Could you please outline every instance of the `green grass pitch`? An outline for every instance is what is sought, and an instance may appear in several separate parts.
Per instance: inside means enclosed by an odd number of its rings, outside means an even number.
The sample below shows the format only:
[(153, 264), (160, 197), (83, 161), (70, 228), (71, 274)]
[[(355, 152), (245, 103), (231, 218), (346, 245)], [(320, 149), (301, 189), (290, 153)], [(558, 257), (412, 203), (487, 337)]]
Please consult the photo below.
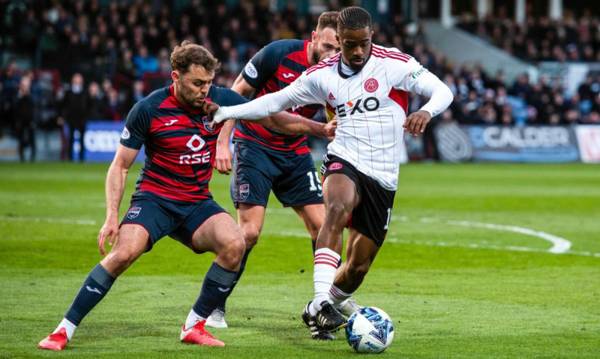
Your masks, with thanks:
[[(359, 303), (383, 308), (392, 318), (396, 329), (394, 344), (380, 357), (393, 358), (600, 358), (600, 167), (583, 165), (448, 165), (410, 164), (401, 168), (400, 183), (388, 237), (370, 273), (355, 296)], [(104, 176), (108, 165), (45, 164), (25, 165), (0, 163), (0, 357), (235, 358), (325, 358), (356, 357), (341, 333), (334, 342), (312, 342), (299, 317), (303, 306), (312, 295), (312, 266), (310, 244), (300, 221), (290, 209), (283, 209), (272, 197), (261, 239), (249, 260), (247, 272), (230, 300), (227, 318), (230, 329), (212, 331), (228, 345), (224, 348), (201, 348), (179, 343), (179, 329), (199, 291), (203, 276), (213, 258), (212, 254), (196, 255), (172, 239), (164, 238), (115, 283), (109, 295), (83, 322), (65, 353), (43, 352), (35, 348), (38, 341), (54, 329), (71, 302), (85, 276), (100, 259), (96, 246), (96, 234), (104, 219)], [(228, 194), (228, 178), (217, 174), (210, 186), (218, 202), (232, 210)], [(121, 209), (125, 210), (139, 170), (138, 166), (131, 171), (127, 193)]]

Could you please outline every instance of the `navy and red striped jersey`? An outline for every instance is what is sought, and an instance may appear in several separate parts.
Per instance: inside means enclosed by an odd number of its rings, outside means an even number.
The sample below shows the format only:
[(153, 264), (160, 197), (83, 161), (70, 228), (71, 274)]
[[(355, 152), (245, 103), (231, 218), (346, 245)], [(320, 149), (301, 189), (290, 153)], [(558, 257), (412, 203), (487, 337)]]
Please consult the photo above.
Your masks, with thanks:
[[(197, 109), (193, 109), (179, 102), (174, 95), (172, 85), (155, 91), (134, 105), (127, 117), (124, 130), (121, 136), (121, 144), (129, 148), (138, 149), (145, 145), (146, 161), (137, 182), (134, 198), (149, 193), (174, 201), (190, 203), (210, 198), (209, 183), (212, 175), (216, 142), (222, 124), (212, 126), (207, 116)], [(221, 106), (230, 106), (247, 102), (245, 98), (230, 89), (211, 86), (207, 98)]]
[[(268, 93), (276, 92), (287, 86), (297, 78), (309, 67), (307, 48), (310, 41), (291, 39), (273, 41), (260, 50), (247, 64), (242, 73), (245, 80), (256, 89), (256, 98)], [(275, 150), (286, 151), (294, 151), (299, 154), (308, 153), (307, 139), (306, 135), (291, 135), (278, 133), (253, 121), (243, 121), (238, 121), (234, 137), (235, 141), (252, 141)], [(309, 105), (292, 109), (291, 112), (299, 114), (305, 117), (312, 118), (322, 106), (318, 105)]]

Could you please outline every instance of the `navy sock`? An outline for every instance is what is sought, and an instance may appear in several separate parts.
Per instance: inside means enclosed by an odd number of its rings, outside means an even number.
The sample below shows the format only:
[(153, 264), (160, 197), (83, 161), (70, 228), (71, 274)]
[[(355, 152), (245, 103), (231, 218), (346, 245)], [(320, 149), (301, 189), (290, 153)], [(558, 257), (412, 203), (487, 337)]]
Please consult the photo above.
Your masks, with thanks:
[(221, 310), (221, 311), (225, 312), (225, 308), (227, 299), (231, 294), (239, 281), (245, 269), (246, 263), (248, 259), (248, 257), (252, 249), (252, 248), (248, 249), (247, 249), (244, 255), (240, 264), (240, 268), (238, 272), (237, 272), (234, 280), (231, 286), (231, 290), (225, 294), (225, 295), (222, 300), (217, 306), (216, 308)]
[(219, 304), (224, 302), (230, 292), (237, 273), (235, 272), (224, 269), (215, 262), (214, 262), (206, 274), (200, 294), (196, 302), (193, 307), (193, 310), (202, 317), (207, 318), (211, 313)]
[(79, 325), (81, 321), (105, 296), (111, 287), (115, 280), (99, 263), (93, 269), (85, 280), (82, 286), (69, 309), (64, 317), (74, 324)]

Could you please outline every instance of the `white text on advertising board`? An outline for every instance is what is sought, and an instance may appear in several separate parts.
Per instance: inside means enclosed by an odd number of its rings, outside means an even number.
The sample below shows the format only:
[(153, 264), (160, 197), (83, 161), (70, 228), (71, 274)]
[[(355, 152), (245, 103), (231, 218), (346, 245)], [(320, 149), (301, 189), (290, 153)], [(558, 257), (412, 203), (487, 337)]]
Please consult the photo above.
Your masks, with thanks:
[(570, 146), (569, 137), (569, 133), (566, 128), (556, 127), (526, 127), (522, 128), (516, 127), (489, 127), (484, 130), (483, 137), (485, 144), (490, 147), (497, 148), (505, 147), (528, 148)]
[(86, 132), (84, 140), (85, 141), (85, 145), (88, 151), (101, 152), (114, 152), (116, 151), (120, 141), (120, 135), (121, 135), (118, 131), (106, 130), (91, 130)]

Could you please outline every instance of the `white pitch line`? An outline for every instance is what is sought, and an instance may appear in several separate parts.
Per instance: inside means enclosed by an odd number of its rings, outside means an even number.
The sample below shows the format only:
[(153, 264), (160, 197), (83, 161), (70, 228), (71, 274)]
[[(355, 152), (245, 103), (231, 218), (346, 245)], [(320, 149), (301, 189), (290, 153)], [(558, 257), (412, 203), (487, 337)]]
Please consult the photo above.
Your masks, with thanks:
[[(469, 221), (465, 221), (449, 220), (445, 221), (428, 217), (424, 217), (419, 220), (423, 223), (442, 222), (447, 224), (468, 227), (483, 228), (487, 229), (512, 232), (540, 238), (549, 242), (553, 245), (547, 252), (558, 254), (565, 253), (569, 251), (572, 245), (570, 241), (564, 238), (560, 237), (541, 231), (534, 230), (529, 228), (510, 225), (506, 225)], [(272, 213), (277, 214), (290, 213), (284, 209), (276, 208), (268, 210), (273, 212)], [(407, 216), (396, 216), (393, 220), (407, 221)]]
[(529, 228), (510, 225), (504, 225), (491, 223), (487, 223), (468, 221), (461, 221), (449, 220), (445, 223), (453, 225), (468, 227), (482, 228), (495, 230), (512, 232), (540, 238), (549, 242), (553, 245), (547, 252), (558, 254), (569, 252), (572, 244), (569, 240), (541, 231), (534, 230)]
[[(440, 241), (436, 242), (432, 241), (422, 241), (402, 240), (395, 237), (390, 237), (385, 240), (388, 242), (398, 244), (407, 244), (431, 246), (444, 247), (473, 248), (471, 249), (487, 249), (503, 251), (514, 251), (540, 253), (550, 253), (546, 250), (519, 246), (500, 246), (483, 243), (469, 243), (465, 244), (444, 242)], [(286, 230), (277, 232), (271, 231), (266, 231), (262, 233), (268, 235), (285, 236), (303, 238), (308, 238), (309, 236), (307, 232), (300, 230)], [(600, 258), (600, 253), (596, 253), (580, 251), (579, 252), (573, 251), (563, 253), (555, 253), (558, 254), (567, 254), (580, 256), (595, 257)]]
[(38, 222), (55, 223), (65, 224), (84, 225), (97, 225), (97, 222), (95, 220), (85, 219), (74, 219), (64, 218), (42, 217), (32, 217), (10, 216), (0, 216), (0, 221), (28, 222), (35, 222), (40, 223)]
[[(460, 247), (531, 252), (563, 254), (570, 254), (582, 256), (587, 256), (600, 257), (600, 253), (596, 253), (585, 251), (569, 251), (571, 244), (568, 240), (541, 231), (537, 231), (522, 227), (499, 225), (495, 224), (465, 221), (446, 221), (447, 224), (509, 231), (544, 238), (540, 235), (547, 236), (544, 239), (551, 241), (554, 245), (549, 251), (533, 248), (516, 246), (510, 246), (504, 247), (480, 243), (458, 244), (453, 244), (445, 242), (418, 241), (402, 240), (392, 237), (385, 240), (394, 243), (411, 244), (448, 247)], [(46, 217), (0, 216), (0, 221), (27, 222), (40, 222), (81, 225), (99, 225), (95, 220)], [(275, 232), (267, 231), (263, 234), (306, 238), (309, 236), (307, 232), (302, 230), (286, 230)], [(285, 209), (270, 209), (271, 213), (284, 214), (290, 213)], [(425, 217), (420, 220), (425, 223), (431, 223), (437, 220)], [(402, 221), (406, 221), (407, 217), (401, 215), (398, 219)]]

